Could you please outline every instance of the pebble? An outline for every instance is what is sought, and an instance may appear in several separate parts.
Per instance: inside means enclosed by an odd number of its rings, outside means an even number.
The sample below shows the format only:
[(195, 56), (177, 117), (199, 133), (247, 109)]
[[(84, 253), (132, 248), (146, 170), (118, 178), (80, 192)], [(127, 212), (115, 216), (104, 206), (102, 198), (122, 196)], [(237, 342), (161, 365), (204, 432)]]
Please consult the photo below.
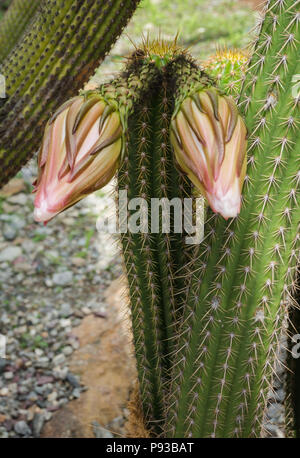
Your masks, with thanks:
[(60, 366), (64, 364), (66, 360), (66, 356), (65, 358), (64, 354), (60, 354), (56, 355), (53, 359), (53, 362), (54, 366)]
[(8, 371), (10, 372), (6, 372), (4, 373), (4, 377), (6, 380), (10, 380), (13, 379), (14, 374), (13, 373), (13, 372)]
[(94, 434), (96, 438), (113, 438), (113, 434), (108, 430), (99, 425), (99, 423), (95, 421), (92, 422), (93, 430)]
[(2, 262), (6, 261), (11, 262), (13, 261), (20, 256), (21, 256), (22, 252), (21, 248), (17, 246), (9, 246), (4, 249), (5, 250), (0, 251), (0, 262)]
[(35, 413), (32, 424), (33, 434), (34, 437), (39, 437), (45, 422), (45, 415), (42, 413), (38, 412), (36, 413)]
[(5, 387), (1, 389), (0, 392), (0, 396), (7, 396), (9, 393), (9, 391), (7, 387)]
[(0, 358), (0, 375), (3, 371), (4, 372), (5, 369), (8, 364), (8, 361), (6, 359), (2, 358)]
[(64, 355), (68, 356), (72, 354), (73, 352), (73, 348), (71, 346), (67, 346), (63, 348), (63, 351)]
[(24, 421), (17, 421), (14, 427), (15, 432), (19, 435), (24, 436), (30, 436), (32, 431), (31, 430), (27, 423)]
[(13, 241), (17, 236), (18, 235), (18, 231), (16, 227), (15, 227), (10, 224), (4, 224), (3, 229), (3, 235), (5, 239), (9, 241)]
[(14, 195), (8, 198), (7, 201), (11, 204), (15, 204), (20, 205), (22, 206), (27, 204), (28, 199), (26, 194), (24, 193), (21, 193)]
[(69, 371), (66, 377), (66, 380), (75, 388), (79, 388), (81, 386), (79, 381), (77, 377), (73, 374), (70, 372)]
[(71, 305), (68, 303), (63, 303), (60, 308), (59, 314), (63, 317), (68, 317), (72, 315), (73, 313), (73, 311)]
[(70, 271), (63, 271), (65, 272), (54, 273), (52, 277), (52, 281), (54, 285), (64, 286), (71, 285), (73, 282), (73, 273)]

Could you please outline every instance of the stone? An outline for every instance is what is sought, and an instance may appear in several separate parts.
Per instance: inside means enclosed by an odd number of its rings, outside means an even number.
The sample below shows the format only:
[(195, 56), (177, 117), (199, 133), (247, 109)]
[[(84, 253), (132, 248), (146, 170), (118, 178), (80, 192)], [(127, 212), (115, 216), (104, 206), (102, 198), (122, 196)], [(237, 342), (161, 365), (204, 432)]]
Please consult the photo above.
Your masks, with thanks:
[(5, 387), (1, 389), (0, 392), (0, 396), (3, 396), (4, 397), (8, 395), (9, 393), (9, 391), (7, 387)]
[(72, 392), (72, 396), (77, 399), (80, 397), (81, 393), (80, 389), (79, 388), (75, 388)]
[(55, 392), (51, 392), (48, 396), (47, 399), (49, 402), (53, 402), (56, 401), (57, 397), (57, 392), (53, 391)]
[(49, 363), (49, 358), (47, 357), (41, 357), (34, 363), (36, 367), (44, 368), (48, 367)]
[(10, 197), (7, 199), (9, 203), (18, 205), (22, 206), (26, 205), (27, 201), (27, 195), (24, 193), (20, 193), (15, 195), (14, 195)]
[(35, 437), (39, 437), (42, 429), (44, 425), (45, 421), (45, 415), (42, 413), (38, 412), (36, 413), (35, 413), (32, 424), (33, 436)]
[(64, 286), (71, 285), (73, 282), (73, 273), (70, 271), (63, 271), (65, 272), (60, 272), (53, 274), (52, 281), (54, 285)]
[(15, 432), (20, 435), (23, 436), (30, 436), (31, 434), (31, 430), (27, 423), (26, 422), (22, 420), (17, 422), (16, 423), (14, 427)]
[(1, 251), (0, 254), (0, 262), (6, 262), (4, 261), (12, 262), (22, 254), (22, 251), (20, 247), (16, 246), (8, 246), (8, 247)]
[(71, 259), (73, 265), (77, 267), (82, 267), (86, 265), (86, 260), (85, 258), (77, 257), (73, 257), (72, 260)]
[(10, 380), (13, 379), (14, 374), (12, 373), (14, 372), (9, 371), (4, 373), (4, 377), (6, 380)]
[(27, 399), (33, 402), (37, 401), (38, 400), (38, 396), (36, 392), (33, 391), (28, 394)]
[(66, 328), (70, 326), (72, 325), (70, 324), (72, 324), (70, 319), (61, 319), (59, 323), (62, 328)]
[(3, 227), (3, 232), (2, 232), (5, 239), (9, 241), (13, 241), (17, 236), (18, 235), (18, 231), (17, 228), (10, 224), (6, 223), (5, 223)]
[(81, 386), (79, 381), (77, 377), (73, 374), (70, 372), (69, 371), (66, 377), (66, 380), (75, 388), (79, 388)]
[(8, 361), (6, 359), (2, 358), (0, 358), (0, 374), (4, 372), (5, 369), (8, 364)]
[(6, 198), (18, 193), (21, 191), (25, 190), (25, 183), (23, 179), (19, 178), (12, 178), (0, 191), (0, 196), (2, 197), (6, 197)]
[(114, 437), (112, 433), (108, 430), (100, 426), (98, 422), (94, 421), (92, 423), (94, 434), (96, 438), (106, 438), (106, 439)]
[(59, 314), (63, 317), (68, 317), (72, 315), (73, 313), (72, 309), (69, 303), (63, 303), (60, 308)]
[(72, 346), (67, 346), (65, 347), (64, 347), (62, 351), (63, 351), (64, 355), (69, 356), (73, 353), (73, 349)]
[(53, 362), (54, 366), (59, 366), (64, 364), (66, 360), (65, 356), (63, 354), (59, 354), (57, 355), (53, 358)]

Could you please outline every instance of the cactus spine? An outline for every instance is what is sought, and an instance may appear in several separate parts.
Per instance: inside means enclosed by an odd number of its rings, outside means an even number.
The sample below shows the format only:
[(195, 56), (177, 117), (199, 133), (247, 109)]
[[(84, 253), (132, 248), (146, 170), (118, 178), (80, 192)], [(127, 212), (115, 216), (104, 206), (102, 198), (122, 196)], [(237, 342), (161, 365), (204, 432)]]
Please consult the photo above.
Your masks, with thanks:
[(135, 10), (139, 0), (99, 0), (95, 1), (87, 0), (66, 1), (46, 0), (42, 5), (37, 17), (18, 45), (2, 63), (0, 71), (6, 78), (7, 101), (0, 108), (0, 164), (4, 172), (1, 176), (0, 186), (9, 180), (32, 155), (41, 138), (43, 121), (69, 96), (77, 92), (103, 59)]
[(299, 183), (299, 97), (292, 94), (292, 76), (300, 71), (296, 44), (299, 38), (297, 1), (270, 1), (246, 76), (240, 104), (244, 111), (249, 132), (249, 163), (244, 195), (244, 203), (240, 216), (227, 224), (216, 216), (206, 223), (206, 236), (203, 251), (195, 265), (195, 275), (186, 303), (176, 358), (178, 362), (174, 367), (166, 428), (167, 435), (178, 437), (247, 437), (260, 435), (267, 392), (271, 385), (272, 372), (282, 318), (285, 312), (289, 288), (293, 285), (299, 245), (298, 225), (300, 216), (298, 203)]
[(8, 55), (22, 36), (29, 22), (31, 21), (41, 2), (40, 0), (13, 0), (9, 8), (0, 23), (0, 62), (2, 62)]

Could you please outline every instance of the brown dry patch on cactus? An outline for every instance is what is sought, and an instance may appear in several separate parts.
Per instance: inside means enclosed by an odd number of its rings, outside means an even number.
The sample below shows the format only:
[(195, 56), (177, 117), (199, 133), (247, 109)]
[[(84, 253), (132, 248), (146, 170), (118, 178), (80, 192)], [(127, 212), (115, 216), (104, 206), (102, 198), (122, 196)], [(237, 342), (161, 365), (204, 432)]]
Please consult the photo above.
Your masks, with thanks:
[(129, 414), (127, 423), (125, 424), (126, 436), (129, 438), (149, 438), (153, 437), (153, 432), (146, 428), (143, 414), (138, 383), (137, 380), (131, 395), (128, 405)]

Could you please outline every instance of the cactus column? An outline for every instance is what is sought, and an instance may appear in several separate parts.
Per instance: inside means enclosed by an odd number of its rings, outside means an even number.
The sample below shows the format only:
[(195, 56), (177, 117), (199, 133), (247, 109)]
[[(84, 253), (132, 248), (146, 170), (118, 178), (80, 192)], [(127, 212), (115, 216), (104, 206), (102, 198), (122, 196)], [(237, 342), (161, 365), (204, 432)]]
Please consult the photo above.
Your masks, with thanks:
[[(191, 197), (191, 186), (174, 165), (169, 138), (169, 127), (174, 107), (174, 92), (179, 91), (189, 91), (188, 80), (200, 84), (211, 84), (210, 79), (187, 57), (175, 45), (169, 48), (155, 42), (146, 44), (144, 49), (139, 50), (132, 56), (127, 69), (119, 80), (103, 86), (102, 94), (107, 102), (118, 106), (124, 127), (124, 149), (122, 163), (118, 176), (118, 191), (126, 191), (132, 206), (128, 213), (129, 229), (121, 235), (125, 265), (128, 277), (133, 333), (139, 379), (139, 385), (145, 424), (154, 435), (160, 434), (166, 408), (165, 403), (169, 379), (174, 337), (189, 281), (189, 270), (184, 270), (190, 262), (190, 255), (184, 243), (184, 234), (174, 232), (175, 211), (171, 211), (170, 230), (164, 228), (164, 217), (158, 213), (156, 223), (152, 203), (155, 198), (163, 208), (164, 201), (174, 205), (173, 197), (178, 199), (181, 211), (184, 196)], [(138, 222), (134, 219), (137, 208), (141, 209)], [(134, 221), (138, 223), (138, 232), (131, 226)], [(147, 216), (147, 221), (142, 222), (142, 210)], [(120, 205), (119, 214), (124, 214), (124, 210)], [(180, 218), (180, 228), (182, 228), (182, 218)]]
[(0, 161), (2, 172), (0, 186), (6, 183), (33, 154), (41, 139), (43, 123), (56, 108), (67, 98), (77, 92), (103, 59), (135, 10), (139, 0), (78, 0), (74, 1), (46, 0), (42, 5), (37, 17), (18, 45), (2, 63), (0, 71), (6, 78), (7, 101), (0, 107)]
[(14, 47), (22, 36), (27, 26), (34, 16), (42, 0), (13, 0), (0, 23), (0, 62), (3, 61)]
[(300, 218), (299, 201), (299, 96), (295, 97), (292, 91), (292, 79), (294, 74), (299, 73), (299, 62), (296, 44), (299, 40), (299, 13), (296, 9), (300, 2), (275, 0), (269, 2), (262, 28), (248, 70), (241, 99), (241, 106), (244, 110), (249, 132), (249, 163), (245, 186), (243, 207), (240, 216), (228, 223), (216, 217), (207, 221), (203, 251), (195, 266), (195, 274), (186, 305), (172, 377), (175, 381), (171, 389), (166, 427), (166, 434), (170, 437), (248, 437), (260, 435), (267, 393), (271, 386), (273, 366), (283, 317), (286, 312), (287, 296), (294, 279), (299, 243), (298, 223)]

